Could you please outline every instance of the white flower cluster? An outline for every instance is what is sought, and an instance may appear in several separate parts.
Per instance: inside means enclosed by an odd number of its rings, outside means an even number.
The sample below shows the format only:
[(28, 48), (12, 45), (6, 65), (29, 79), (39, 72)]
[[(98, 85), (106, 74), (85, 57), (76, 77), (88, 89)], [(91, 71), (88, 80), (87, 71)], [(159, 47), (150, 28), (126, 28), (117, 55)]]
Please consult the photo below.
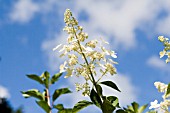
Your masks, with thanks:
[(158, 91), (163, 93), (167, 91), (167, 89), (168, 85), (165, 84), (160, 82), (156, 82), (154, 83), (155, 87), (159, 90)]
[[(155, 82), (154, 84), (156, 88), (157, 88), (159, 92), (164, 93), (162, 97), (163, 99), (164, 100), (159, 103), (158, 102), (156, 99), (154, 102), (151, 102), (151, 107), (150, 105), (149, 109), (153, 109), (153, 108), (157, 111), (159, 111), (165, 113), (170, 113), (168, 110), (170, 109), (168, 109), (170, 106), (170, 84), (167, 84), (169, 85), (159, 82)], [(159, 36), (158, 39), (161, 43), (162, 42), (165, 47), (163, 50), (163, 51), (160, 52), (160, 58), (164, 57), (164, 55), (166, 55), (169, 57), (166, 59), (166, 63), (170, 62), (170, 51), (169, 53), (170, 48), (170, 44), (169, 39), (164, 37), (165, 36)]]
[[(83, 31), (83, 27), (78, 25), (78, 21), (72, 16), (72, 12), (68, 9), (66, 9), (64, 16), (64, 20), (66, 24), (66, 25), (63, 30), (67, 32), (68, 34), (67, 42), (65, 45), (61, 44), (55, 47), (53, 50), (59, 49), (60, 54), (61, 53), (60, 57), (67, 56), (68, 60), (63, 63), (65, 64), (60, 65), (60, 72), (67, 72), (65, 78), (75, 75), (78, 77), (83, 76), (87, 83), (83, 84), (76, 84), (78, 90), (82, 90), (84, 89), (83, 95), (88, 94), (89, 94), (89, 86), (87, 82), (90, 80), (93, 84), (94, 86), (94, 75), (98, 75), (98, 76), (102, 77), (108, 73), (112, 74), (110, 75), (116, 74), (116, 69), (113, 65), (118, 63), (114, 61), (110, 58), (107, 56), (110, 56), (114, 58), (117, 58), (116, 53), (113, 51), (107, 50), (104, 46), (103, 48), (103, 43), (107, 44), (109, 43), (102, 40), (99, 42), (97, 39), (89, 41), (85, 40), (88, 39), (88, 34), (84, 32)], [(101, 75), (100, 74), (96, 72), (96, 68), (100, 69)]]
[(160, 58), (164, 57), (166, 55), (167, 56), (166, 63), (170, 62), (170, 51), (169, 53), (170, 48), (170, 44), (169, 39), (164, 37), (165, 36), (159, 36), (158, 39), (161, 43), (162, 42), (165, 47), (159, 54), (160, 54)]
[(75, 86), (76, 84), (76, 91), (78, 91), (83, 90), (82, 95), (83, 93), (83, 96), (89, 95), (88, 96), (90, 95), (90, 87), (87, 81), (85, 84), (76, 83)]
[(162, 97), (163, 99), (163, 101), (159, 103), (158, 102), (156, 99), (154, 102), (151, 102), (151, 107), (150, 105), (149, 109), (156, 109), (154, 110), (159, 111), (165, 113), (170, 113), (168, 110), (168, 107), (170, 107), (170, 98), (169, 100), (170, 96), (170, 95), (166, 95), (167, 93), (168, 85), (160, 82), (156, 82), (154, 83), (155, 87), (159, 90), (157, 91), (164, 93)]

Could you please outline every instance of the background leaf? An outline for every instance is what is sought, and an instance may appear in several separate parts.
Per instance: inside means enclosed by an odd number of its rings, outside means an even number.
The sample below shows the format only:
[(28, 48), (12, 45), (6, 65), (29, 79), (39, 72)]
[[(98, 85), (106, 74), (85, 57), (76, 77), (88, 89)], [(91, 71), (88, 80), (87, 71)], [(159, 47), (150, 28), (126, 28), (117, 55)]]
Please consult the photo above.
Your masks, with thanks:
[(42, 109), (46, 111), (46, 113), (49, 113), (51, 109), (49, 105), (48, 105), (46, 101), (36, 101), (36, 102)]
[(166, 95), (164, 96), (169, 96), (170, 94), (170, 83), (169, 83), (167, 88)]
[(143, 112), (146, 108), (148, 105), (148, 104), (141, 106), (138, 110), (139, 113), (143, 113)]
[(53, 94), (53, 98), (52, 96), (53, 103), (60, 95), (70, 93), (72, 92), (67, 88), (63, 88), (59, 89), (56, 89), (54, 93)]
[(138, 112), (139, 104), (135, 102), (133, 102), (132, 105), (133, 109), (135, 113)]
[(53, 107), (59, 110), (63, 110), (64, 109), (63, 104), (56, 104), (58, 105), (54, 105)]
[(117, 113), (127, 113), (127, 112), (121, 109), (120, 109), (115, 112)]
[(101, 97), (102, 95), (102, 91), (103, 93), (102, 88), (101, 86), (97, 84), (96, 86), (98, 87), (96, 87), (98, 92)]
[(58, 113), (75, 113), (77, 112), (73, 112), (71, 108), (69, 109), (70, 108), (58, 111)]
[(43, 77), (44, 75), (44, 83), (46, 88), (49, 88), (49, 80), (50, 76), (49, 72), (45, 71)]
[(105, 82), (100, 82), (100, 83), (112, 88), (120, 92), (121, 92), (117, 86), (116, 84), (111, 81), (103, 81)]
[(59, 77), (63, 74), (62, 73), (58, 73), (54, 75), (53, 75), (51, 79), (51, 84), (54, 84), (57, 80), (58, 82)]
[(40, 100), (44, 100), (45, 98), (41, 92), (40, 92), (36, 89), (32, 89), (30, 90), (23, 92), (25, 91), (21, 91), (21, 92), (25, 98), (33, 97), (39, 99)]
[(93, 103), (85, 100), (81, 100), (83, 101), (80, 101), (76, 104), (75, 105), (73, 109), (73, 112), (77, 112), (86, 107), (93, 104)]
[(132, 113), (134, 112), (133, 106), (131, 106), (127, 105), (127, 106), (128, 107), (123, 109), (129, 112), (133, 112)]
[(38, 82), (38, 83), (43, 84), (43, 79), (42, 81), (41, 77), (38, 77), (40, 76), (33, 74), (29, 74), (31, 75), (26, 75), (27, 77)]

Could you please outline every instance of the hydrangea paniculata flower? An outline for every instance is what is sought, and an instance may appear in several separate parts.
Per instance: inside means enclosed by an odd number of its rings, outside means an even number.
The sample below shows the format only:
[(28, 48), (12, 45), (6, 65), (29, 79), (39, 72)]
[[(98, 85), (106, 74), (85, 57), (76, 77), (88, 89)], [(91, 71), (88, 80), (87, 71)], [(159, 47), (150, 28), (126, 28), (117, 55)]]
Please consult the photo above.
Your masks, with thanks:
[(156, 99), (154, 102), (151, 102), (151, 107), (150, 105), (149, 109), (155, 109), (156, 111), (160, 111), (165, 113), (169, 113), (168, 108), (169, 106), (170, 108), (170, 98), (169, 100), (170, 95), (166, 95), (167, 91), (168, 85), (160, 82), (155, 82), (154, 84), (156, 88), (157, 88), (159, 92), (163, 93), (162, 99), (163, 97), (163, 99), (164, 100), (159, 103), (158, 102)]
[[(59, 49), (60, 55), (60, 57), (67, 57), (67, 59), (60, 67), (60, 72), (62, 72), (66, 71), (67, 73), (66, 78), (72, 76), (77, 76), (77, 77), (81, 76), (85, 79), (86, 83), (82, 84), (77, 83), (76, 86), (78, 91), (80, 90), (84, 90), (83, 95), (89, 95), (90, 88), (88, 82), (90, 81), (94, 84), (94, 75), (96, 75), (100, 78), (109, 73), (112, 75), (116, 74), (116, 69), (113, 65), (118, 63), (114, 61), (108, 57), (117, 58), (116, 54), (114, 51), (108, 50), (104, 47), (103, 48), (103, 43), (107, 44), (109, 43), (103, 40), (99, 41), (96, 39), (88, 41), (88, 34), (83, 31), (83, 27), (78, 25), (78, 21), (72, 16), (72, 12), (68, 9), (66, 9), (64, 16), (64, 21), (66, 25), (63, 30), (67, 32), (68, 36), (66, 44), (60, 44), (53, 49), (54, 50), (55, 50)], [(95, 71), (98, 69), (101, 70), (101, 75)]]
[(164, 37), (165, 36), (160, 36), (159, 35), (158, 40), (163, 43), (164, 47), (164, 49), (158, 54), (160, 54), (160, 58), (164, 57), (166, 54), (167, 58), (166, 61), (165, 59), (166, 63), (170, 62), (170, 51), (169, 53), (170, 48), (170, 44), (169, 39)]

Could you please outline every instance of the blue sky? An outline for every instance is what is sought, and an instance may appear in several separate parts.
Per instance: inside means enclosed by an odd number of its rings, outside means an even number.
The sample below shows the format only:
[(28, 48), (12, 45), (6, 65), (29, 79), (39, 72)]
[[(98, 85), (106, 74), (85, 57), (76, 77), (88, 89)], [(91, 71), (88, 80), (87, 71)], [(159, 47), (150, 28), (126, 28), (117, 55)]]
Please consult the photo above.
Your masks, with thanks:
[[(153, 85), (155, 81), (159, 81), (168, 83), (170, 76), (169, 65), (164, 63), (164, 59), (159, 59), (159, 52), (164, 48), (157, 39), (160, 34), (170, 38), (170, 32), (168, 31), (170, 28), (170, 4), (169, 0), (145, 0), (141, 1), (137, 0), (116, 0), (112, 1), (110, 0), (106, 1), (102, 0), (96, 2), (95, 0), (78, 1), (78, 0), (73, 1), (47, 0), (39, 1), (41, 0), (0, 0), (0, 55), (1, 59), (0, 64), (0, 93), (9, 98), (11, 105), (15, 108), (23, 105), (25, 113), (40, 113), (43, 111), (37, 107), (33, 99), (25, 99), (21, 96), (20, 91), (32, 88), (42, 88), (37, 84), (26, 78), (26, 74), (34, 73), (39, 75), (46, 70), (53, 74), (58, 72), (58, 67), (63, 61), (57, 56), (57, 52), (53, 52), (52, 48), (66, 40), (67, 36), (62, 30), (64, 26), (63, 15), (66, 8), (70, 8), (75, 16), (78, 18), (79, 22), (92, 39), (101, 37), (110, 42), (109, 48), (117, 52), (118, 58), (114, 59), (120, 64), (116, 66), (118, 73), (115, 77), (109, 77), (108, 79), (115, 81), (122, 90), (122, 94), (118, 94), (122, 103), (122, 106), (130, 103), (134, 100), (142, 105), (150, 102), (156, 99), (161, 100), (161, 96)], [(74, 93), (73, 95), (65, 96), (58, 101), (63, 101), (69, 108), (81, 98), (81, 94)], [(62, 78), (60, 82), (56, 85), (57, 87), (70, 86), (74, 91), (74, 84), (75, 78), (67, 79), (68, 80)], [(109, 89), (104, 93), (109, 94), (114, 93)], [(89, 111), (91, 107), (90, 107), (81, 112)]]

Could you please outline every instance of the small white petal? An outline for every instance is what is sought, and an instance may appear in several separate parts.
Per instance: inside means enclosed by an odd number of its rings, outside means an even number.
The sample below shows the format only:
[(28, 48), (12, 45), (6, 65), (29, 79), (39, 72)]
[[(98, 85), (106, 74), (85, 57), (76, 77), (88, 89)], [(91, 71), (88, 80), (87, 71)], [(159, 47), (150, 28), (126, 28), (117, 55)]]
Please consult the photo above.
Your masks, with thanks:
[(67, 78), (72, 76), (73, 69), (68, 68), (67, 71), (67, 73), (65, 77), (63, 78)]
[(160, 107), (160, 103), (159, 105), (157, 100), (153, 101), (155, 102), (151, 102), (151, 106), (148, 108), (151, 109), (155, 108), (155, 109)]
[(106, 41), (102, 38), (100, 38), (103, 43), (108, 44), (110, 43)]
[(62, 44), (57, 45), (54, 49), (53, 47), (53, 51), (57, 50)]
[(113, 50), (111, 55), (113, 58), (117, 58), (117, 56), (115, 52)]
[(86, 47), (86, 50), (90, 52), (94, 50), (93, 49), (89, 47)]

